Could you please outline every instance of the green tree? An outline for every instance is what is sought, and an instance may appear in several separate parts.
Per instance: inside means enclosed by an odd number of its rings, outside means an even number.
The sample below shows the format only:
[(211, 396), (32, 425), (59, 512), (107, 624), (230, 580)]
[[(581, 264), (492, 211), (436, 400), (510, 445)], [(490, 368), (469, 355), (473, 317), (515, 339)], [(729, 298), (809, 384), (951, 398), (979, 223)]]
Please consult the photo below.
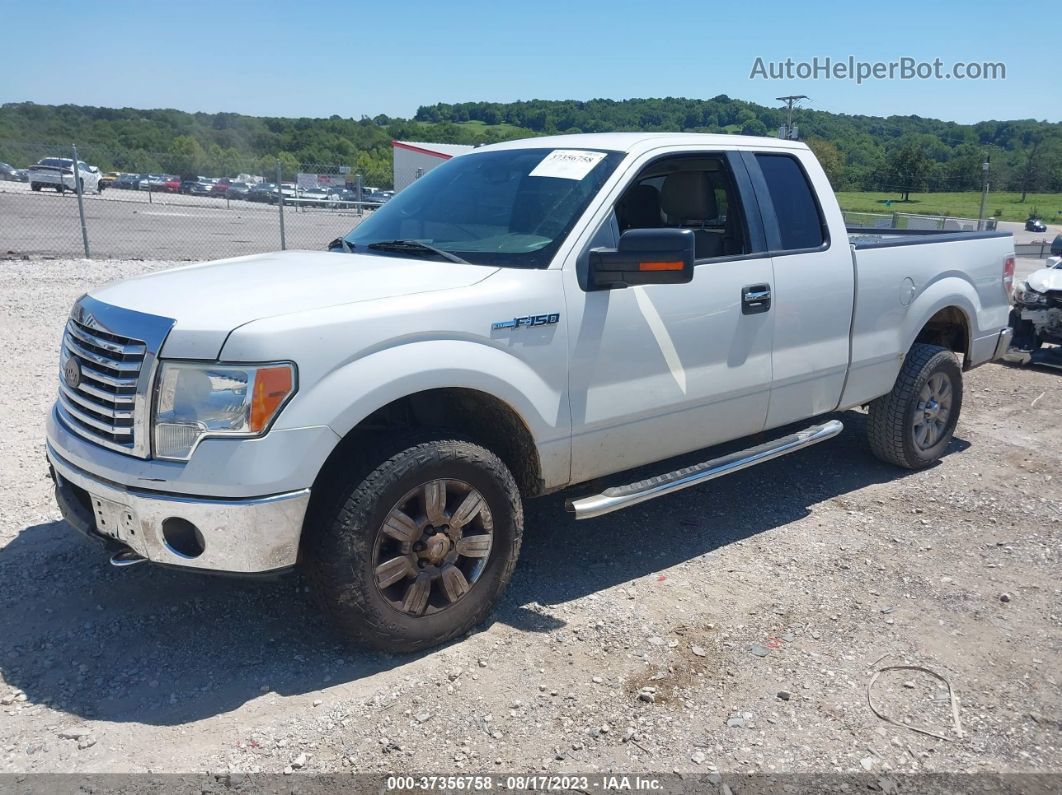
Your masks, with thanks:
[(917, 190), (924, 190), (933, 167), (933, 162), (917, 143), (911, 142), (894, 149), (889, 155), (886, 164), (886, 175), (890, 189), (901, 193), (903, 201), (909, 201), (911, 193)]
[(839, 190), (842, 184), (845, 161), (844, 156), (836, 146), (830, 142), (820, 138), (811, 138), (805, 141), (815, 155), (826, 174), (834, 190)]

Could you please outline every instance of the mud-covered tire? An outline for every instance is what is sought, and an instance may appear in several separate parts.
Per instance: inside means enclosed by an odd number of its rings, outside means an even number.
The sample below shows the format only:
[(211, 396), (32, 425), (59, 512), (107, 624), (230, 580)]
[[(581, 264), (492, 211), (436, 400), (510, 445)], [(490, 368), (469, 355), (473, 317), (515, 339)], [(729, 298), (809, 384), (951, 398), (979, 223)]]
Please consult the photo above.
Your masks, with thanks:
[[(410, 652), (435, 646), (461, 635), (485, 619), (510, 580), (519, 554), (523, 523), (521, 499), (517, 485), (504, 463), (489, 450), (451, 434), (422, 435), (381, 441), (321, 487), (329, 492), (319, 500), (304, 533), (302, 563), (319, 606), (331, 617), (343, 635), (358, 644), (392, 652)], [(482, 572), (458, 600), (433, 613), (415, 616), (396, 608), (377, 585), (375, 559), (384, 524), (395, 508), (413, 491), (438, 478), (467, 483), (484, 497), (493, 526), (493, 539)]]
[[(963, 388), (961, 366), (952, 352), (940, 346), (916, 343), (907, 354), (892, 391), (872, 402), (869, 407), (868, 428), (869, 444), (874, 455), (885, 462), (909, 469), (922, 469), (938, 461), (950, 443), (961, 411)], [(939, 384), (944, 378), (950, 386), (950, 405), (947, 417), (937, 437), (930, 444), (922, 445), (917, 442), (915, 425), (917, 413), (927, 411), (922, 399), (932, 379)]]

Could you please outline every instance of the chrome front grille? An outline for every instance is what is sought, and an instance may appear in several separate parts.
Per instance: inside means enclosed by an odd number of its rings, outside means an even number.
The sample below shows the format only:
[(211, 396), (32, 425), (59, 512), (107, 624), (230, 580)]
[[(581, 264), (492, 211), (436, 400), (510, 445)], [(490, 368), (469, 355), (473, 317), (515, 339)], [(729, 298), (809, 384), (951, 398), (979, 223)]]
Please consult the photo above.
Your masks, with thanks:
[(136, 454), (145, 447), (146, 439), (139, 438), (143, 431), (137, 424), (138, 388), (148, 351), (144, 341), (103, 331), (70, 318), (64, 334), (60, 359), (60, 384), (58, 406), (67, 425), (77, 433), (106, 447)]

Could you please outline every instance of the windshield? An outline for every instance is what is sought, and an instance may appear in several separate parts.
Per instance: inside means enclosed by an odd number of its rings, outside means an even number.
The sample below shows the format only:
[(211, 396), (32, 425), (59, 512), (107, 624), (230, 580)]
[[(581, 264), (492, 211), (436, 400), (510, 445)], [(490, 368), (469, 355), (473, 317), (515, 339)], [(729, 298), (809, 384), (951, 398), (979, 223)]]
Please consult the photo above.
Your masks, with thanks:
[(361, 253), (372, 244), (394, 241), (420, 241), (472, 263), (516, 267), (545, 267), (590, 201), (623, 157), (622, 153), (586, 150), (533, 148), (470, 153), (445, 162), (408, 186), (377, 210), (344, 239)]

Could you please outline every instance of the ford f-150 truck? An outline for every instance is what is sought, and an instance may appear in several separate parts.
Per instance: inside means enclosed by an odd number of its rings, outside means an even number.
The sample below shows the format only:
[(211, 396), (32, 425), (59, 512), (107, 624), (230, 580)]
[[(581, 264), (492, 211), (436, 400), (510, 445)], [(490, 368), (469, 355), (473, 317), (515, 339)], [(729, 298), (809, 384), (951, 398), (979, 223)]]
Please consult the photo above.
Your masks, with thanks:
[[(567, 505), (578, 520), (599, 516), (816, 444), (841, 432), (837, 411), (867, 406), (870, 450), (890, 464), (915, 469), (934, 464), (949, 446), (962, 403), (963, 371), (1001, 356), (1009, 344), (1008, 307), (1014, 263), (1010, 234), (848, 230), (823, 171), (808, 148), (796, 142), (735, 136), (618, 133), (537, 138), (486, 146), (453, 158), (398, 194), (325, 252), (289, 251), (179, 267), (96, 288), (75, 302), (61, 342), (58, 398), (47, 420), (47, 454), (66, 521), (111, 548), (115, 566), (142, 563), (250, 575), (303, 567), (321, 604), (350, 639), (381, 648), (412, 651), (455, 637), (484, 619), (513, 573), (523, 533), (522, 499), (573, 487)], [(675, 469), (669, 458), (754, 435), (757, 444)]]

